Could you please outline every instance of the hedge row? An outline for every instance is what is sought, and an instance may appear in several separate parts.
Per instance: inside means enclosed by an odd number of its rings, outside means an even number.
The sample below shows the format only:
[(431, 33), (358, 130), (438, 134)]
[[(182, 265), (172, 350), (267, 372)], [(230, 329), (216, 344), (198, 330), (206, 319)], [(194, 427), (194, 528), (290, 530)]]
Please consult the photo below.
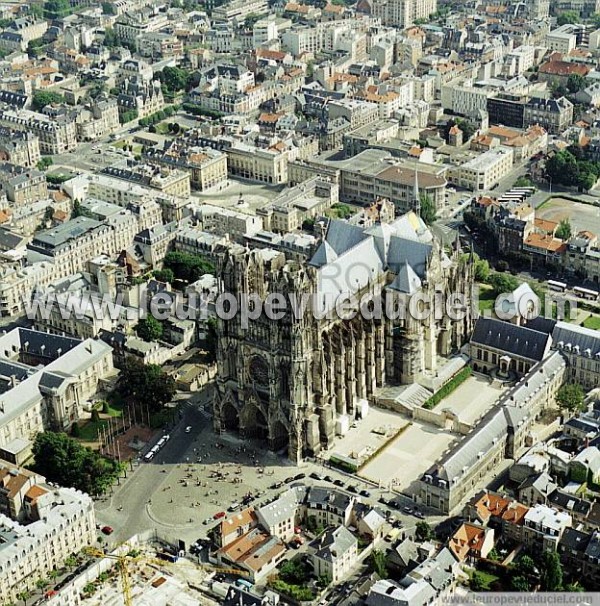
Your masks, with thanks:
[(466, 366), (447, 383), (423, 404), (423, 408), (430, 409), (434, 408), (438, 403), (449, 395), (463, 383), (467, 379), (471, 376), (472, 370), (470, 366)]

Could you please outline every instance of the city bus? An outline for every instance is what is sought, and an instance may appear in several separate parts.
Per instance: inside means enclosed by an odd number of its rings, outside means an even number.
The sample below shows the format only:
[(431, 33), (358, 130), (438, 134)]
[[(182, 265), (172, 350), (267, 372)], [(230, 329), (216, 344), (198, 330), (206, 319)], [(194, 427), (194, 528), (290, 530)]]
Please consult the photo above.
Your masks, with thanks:
[(522, 194), (526, 197), (528, 197), (534, 194), (536, 190), (534, 189), (536, 188), (528, 187), (524, 187), (522, 188), (515, 188), (511, 189), (509, 193), (515, 193)]
[(552, 290), (560, 292), (564, 292), (567, 288), (567, 284), (566, 283), (553, 280), (548, 280), (547, 283), (548, 287)]
[(581, 287), (574, 287), (573, 292), (579, 297), (589, 300), (597, 301), (600, 293), (597, 291)]

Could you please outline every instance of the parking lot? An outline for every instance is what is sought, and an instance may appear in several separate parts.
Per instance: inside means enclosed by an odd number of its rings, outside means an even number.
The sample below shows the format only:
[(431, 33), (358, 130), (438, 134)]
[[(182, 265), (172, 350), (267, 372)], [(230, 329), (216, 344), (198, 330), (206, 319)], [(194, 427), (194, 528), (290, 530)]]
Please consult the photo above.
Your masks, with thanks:
[(540, 208), (536, 209), (536, 217), (557, 222), (566, 219), (570, 220), (574, 233), (583, 230), (588, 230), (594, 233), (600, 233), (600, 208), (589, 204), (585, 204), (559, 197), (556, 197), (543, 204)]

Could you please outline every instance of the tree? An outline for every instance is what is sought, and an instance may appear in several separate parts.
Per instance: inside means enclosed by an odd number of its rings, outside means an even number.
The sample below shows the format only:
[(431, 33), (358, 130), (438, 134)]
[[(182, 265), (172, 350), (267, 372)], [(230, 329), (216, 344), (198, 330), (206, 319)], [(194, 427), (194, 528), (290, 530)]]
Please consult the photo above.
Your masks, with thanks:
[(35, 460), (34, 470), (48, 479), (61, 485), (74, 488), (95, 496), (102, 494), (110, 487), (120, 473), (120, 465), (112, 459), (108, 459), (84, 446), (64, 433), (49, 432), (37, 433), (33, 446), (33, 452)]
[(71, 436), (74, 438), (80, 438), (81, 434), (81, 431), (79, 425), (77, 421), (74, 421), (71, 427)]
[(558, 227), (556, 231), (556, 237), (563, 240), (567, 240), (571, 237), (572, 233), (572, 227), (569, 219), (564, 219), (560, 221), (560, 222)]
[(175, 393), (175, 382), (172, 377), (163, 372), (160, 366), (152, 364), (146, 365), (138, 359), (130, 358), (126, 362), (122, 370), (119, 384), (121, 393), (130, 399), (134, 405), (147, 405), (150, 410), (157, 411), (161, 410), (167, 402), (171, 401)]
[(91, 422), (93, 423), (97, 423), (100, 421), (100, 417), (99, 412), (97, 409), (93, 409), (91, 412)]
[(524, 176), (520, 176), (515, 182), (513, 186), (521, 188), (526, 187), (533, 187), (534, 185), (532, 181), (528, 178)]
[(557, 24), (560, 26), (568, 24), (574, 24), (578, 22), (580, 18), (579, 13), (575, 11), (566, 11), (557, 16)]
[(31, 592), (27, 590), (22, 590), (24, 591), (20, 591), (17, 595), (17, 599), (22, 600), (26, 606), (27, 600), (32, 596)]
[(485, 588), (485, 584), (483, 579), (480, 573), (476, 570), (475, 570), (469, 582), (469, 586), (472, 591), (477, 592), (483, 591)]
[(71, 14), (73, 9), (70, 4), (69, 0), (47, 0), (44, 5), (44, 11), (46, 18), (51, 19), (58, 19), (62, 18)]
[(584, 77), (578, 74), (571, 74), (568, 78), (566, 87), (569, 93), (574, 94), (586, 87), (586, 81)]
[(117, 13), (116, 9), (113, 3), (111, 2), (106, 1), (101, 3), (103, 14), (108, 15), (116, 15)]
[(486, 259), (478, 259), (475, 261), (474, 272), (474, 276), (476, 281), (481, 282), (487, 282), (489, 278), (491, 271), (489, 263)]
[(151, 315), (148, 315), (147, 317), (139, 321), (135, 328), (136, 334), (142, 339), (147, 342), (156, 341), (162, 337), (163, 333), (163, 324)]
[(542, 590), (551, 592), (560, 590), (562, 588), (563, 572), (558, 553), (547, 550), (542, 555), (540, 566), (540, 578)]
[(36, 165), (38, 170), (43, 171), (53, 164), (53, 160), (52, 157), (47, 156), (43, 156)]
[(183, 68), (166, 66), (162, 71), (157, 74), (157, 76), (161, 83), (166, 87), (168, 91), (173, 93), (178, 91), (187, 90), (193, 78), (193, 74)]
[(437, 220), (437, 210), (432, 198), (429, 194), (421, 194), (420, 199), (421, 210), (420, 215), (425, 224), (430, 225)]
[(534, 560), (528, 555), (523, 555), (516, 564), (515, 568), (518, 573), (523, 576), (531, 575), (536, 573), (536, 569)]
[(417, 540), (422, 542), (431, 539), (434, 535), (433, 531), (431, 527), (427, 522), (423, 521), (419, 521), (416, 525), (416, 530), (415, 535)]
[(584, 587), (579, 584), (579, 582), (575, 582), (573, 583), (569, 583), (565, 585), (564, 590), (564, 591), (569, 592), (584, 592), (586, 591)]
[(577, 158), (568, 150), (561, 150), (548, 159), (546, 163), (546, 175), (551, 178), (553, 183), (561, 183), (565, 185), (576, 185), (579, 172), (577, 164)]
[(520, 576), (516, 576), (511, 578), (511, 587), (514, 591), (523, 592), (528, 592), (532, 589), (529, 582), (526, 577)]
[(584, 409), (584, 400), (585, 396), (584, 391), (580, 385), (576, 383), (572, 383), (570, 384), (566, 384), (560, 387), (557, 393), (556, 400), (561, 409), (565, 409), (573, 413), (575, 413)]
[(496, 296), (513, 292), (519, 285), (518, 281), (513, 275), (502, 273), (493, 273), (489, 278), (488, 282), (492, 287)]
[(35, 111), (39, 111), (48, 105), (56, 103), (64, 103), (64, 97), (58, 93), (51, 91), (38, 91), (34, 93), (32, 101), (32, 107)]
[(168, 283), (172, 283), (175, 278), (174, 274), (172, 270), (167, 268), (168, 269), (156, 270), (153, 273), (154, 278), (159, 281)]
[(165, 257), (163, 265), (165, 269), (171, 269), (176, 279), (185, 281), (189, 283), (195, 282), (207, 273), (215, 273), (215, 265), (200, 255), (178, 252), (169, 252)]
[(381, 579), (384, 579), (388, 577), (387, 564), (387, 559), (385, 553), (379, 550), (374, 550), (371, 555), (371, 563), (374, 570)]
[(121, 123), (124, 124), (129, 122), (138, 118), (138, 113), (136, 109), (132, 109), (126, 111), (121, 114)]

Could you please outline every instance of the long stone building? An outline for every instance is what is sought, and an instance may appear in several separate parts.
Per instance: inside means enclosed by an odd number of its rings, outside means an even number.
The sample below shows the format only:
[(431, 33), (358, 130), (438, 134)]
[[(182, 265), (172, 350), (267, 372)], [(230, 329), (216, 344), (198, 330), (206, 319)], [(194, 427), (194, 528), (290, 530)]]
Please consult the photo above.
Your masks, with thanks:
[[(439, 356), (447, 355), (461, 347), (471, 332), (471, 311), (466, 308), (463, 320), (436, 319), (432, 313), (426, 320), (414, 320), (408, 312), (403, 319), (391, 320), (385, 312), (380, 319), (367, 319), (358, 312), (352, 319), (338, 314), (292, 313), (289, 304), (283, 319), (271, 320), (264, 314), (245, 325), (241, 313), (218, 324), (218, 392), (214, 404), (215, 431), (236, 430), (243, 435), (265, 439), (273, 450), (287, 449), (289, 458), (295, 463), (330, 446), (336, 434), (341, 434), (352, 420), (360, 417), (374, 391), (387, 383), (410, 384), (426, 373), (435, 373)], [(255, 292), (263, 302), (269, 294), (280, 294), (288, 301), (310, 295), (321, 311), (331, 311), (341, 293), (397, 305), (417, 294), (431, 305), (436, 295), (454, 292), (469, 296), (472, 283), (471, 263), (459, 262), (459, 250), (446, 254), (417, 214), (410, 212), (391, 223), (362, 228), (337, 220), (330, 221), (317, 251), (307, 265), (289, 261), (283, 253), (268, 249), (248, 251), (243, 247), (229, 248), (219, 260), (220, 291), (241, 298)]]

